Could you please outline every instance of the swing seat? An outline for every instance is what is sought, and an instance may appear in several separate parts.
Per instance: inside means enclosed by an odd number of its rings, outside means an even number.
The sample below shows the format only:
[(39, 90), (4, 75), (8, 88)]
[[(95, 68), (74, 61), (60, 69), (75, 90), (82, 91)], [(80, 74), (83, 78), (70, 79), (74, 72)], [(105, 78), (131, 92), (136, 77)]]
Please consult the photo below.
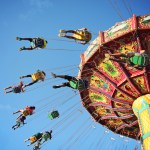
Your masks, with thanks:
[(56, 111), (53, 111), (48, 114), (48, 117), (52, 120), (58, 117), (59, 117), (59, 113), (56, 109)]

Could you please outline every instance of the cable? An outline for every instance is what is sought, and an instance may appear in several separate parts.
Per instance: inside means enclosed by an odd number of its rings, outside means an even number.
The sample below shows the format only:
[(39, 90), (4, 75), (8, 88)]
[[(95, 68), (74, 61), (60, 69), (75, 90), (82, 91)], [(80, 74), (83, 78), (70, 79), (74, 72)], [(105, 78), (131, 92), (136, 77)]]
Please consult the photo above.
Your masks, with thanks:
[[(111, 0), (109, 0), (109, 2), (117, 14), (118, 14), (122, 21), (124, 20), (121, 15), (119, 11), (119, 9), (118, 11), (116, 6), (115, 8), (115, 4), (114, 6)], [(116, 3), (116, 5), (117, 5), (117, 4)]]
[[(40, 110), (39, 109), (37, 114), (36, 112), (36, 116), (35, 114), (33, 119), (33, 117), (27, 122), (30, 122), (34, 120), (36, 117), (37, 119), (37, 115), (39, 117), (41, 114), (45, 112), (44, 110), (48, 107), (50, 106), (48, 105), (52, 102), (47, 103), (49, 104), (43, 105), (45, 106)], [(67, 99), (62, 103), (61, 102), (60, 106), (67, 102), (69, 102), (67, 101), (73, 98), (73, 97), (77, 95), (78, 94), (76, 94), (72, 96)], [(43, 111), (42, 113), (39, 111)], [(39, 113), (39, 114), (38, 115), (38, 113)]]
[(65, 66), (57, 67), (49, 69), (44, 69), (47, 70), (58, 70), (70, 67), (74, 66), (78, 66), (80, 64), (72, 64), (74, 65), (69, 65)]
[(80, 131), (80, 135), (74, 139), (72, 143), (70, 143), (69, 147), (68, 145), (69, 150), (71, 146), (72, 145), (83, 135), (87, 132), (89, 132), (87, 131), (91, 128), (92, 122), (89, 127), (89, 125), (85, 128), (84, 129), (81, 133)]
[(127, 5), (125, 0), (122, 0), (124, 5), (127, 10), (129, 14), (129, 16), (132, 16), (131, 12), (128, 6)]
[(66, 51), (70, 52), (75, 51), (83, 51), (81, 50), (69, 49), (56, 48), (46, 48), (42, 50), (48, 50), (61, 51)]
[(68, 140), (69, 141), (75, 137), (73, 136), (77, 133), (79, 133), (79, 131), (83, 128), (85, 128), (83, 127), (87, 124), (85, 123), (91, 118), (88, 118), (84, 121), (83, 122), (73, 133), (63, 144), (64, 146), (68, 144)]
[[(70, 110), (71, 110), (76, 106), (77, 106), (78, 103), (76, 103), (73, 105), (64, 112), (62, 112), (60, 116), (61, 118)], [(40, 130), (42, 130), (46, 128), (48, 125), (49, 127), (49, 124), (53, 125), (52, 124), (51, 122), (49, 123)]]
[(133, 12), (130, 4), (127, 0), (126, 2), (128, 5), (129, 10), (130, 10), (132, 16)]

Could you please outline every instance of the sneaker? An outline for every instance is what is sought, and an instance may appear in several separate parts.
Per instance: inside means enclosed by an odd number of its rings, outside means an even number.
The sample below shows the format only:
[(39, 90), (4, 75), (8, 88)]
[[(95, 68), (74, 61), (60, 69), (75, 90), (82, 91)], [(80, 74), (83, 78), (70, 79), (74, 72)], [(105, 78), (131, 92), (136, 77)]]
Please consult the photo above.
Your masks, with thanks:
[(61, 33), (57, 35), (60, 37), (65, 37), (65, 33)]
[(58, 31), (61, 33), (66, 33), (66, 31), (61, 29), (61, 30)]
[(21, 51), (25, 49), (25, 47), (23, 47), (19, 49)]
[(56, 74), (52, 73), (51, 72), (51, 76), (54, 78), (58, 77), (57, 76)]
[(16, 37), (16, 41), (17, 40), (21, 41), (21, 38), (20, 37)]

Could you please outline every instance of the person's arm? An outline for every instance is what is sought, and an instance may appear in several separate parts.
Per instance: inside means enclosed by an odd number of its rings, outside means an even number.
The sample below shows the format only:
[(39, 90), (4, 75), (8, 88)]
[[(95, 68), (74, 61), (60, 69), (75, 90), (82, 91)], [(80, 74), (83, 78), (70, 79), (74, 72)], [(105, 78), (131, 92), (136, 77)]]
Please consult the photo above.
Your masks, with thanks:
[(15, 114), (21, 112), (21, 110), (19, 110), (17, 111), (12, 113)]

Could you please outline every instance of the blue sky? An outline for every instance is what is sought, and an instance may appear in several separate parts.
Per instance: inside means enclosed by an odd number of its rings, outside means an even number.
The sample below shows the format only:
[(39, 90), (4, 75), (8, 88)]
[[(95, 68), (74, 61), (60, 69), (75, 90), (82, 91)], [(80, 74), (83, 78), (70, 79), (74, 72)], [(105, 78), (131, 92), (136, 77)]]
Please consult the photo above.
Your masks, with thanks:
[[(121, 149), (132, 150), (137, 144), (140, 150), (139, 144), (133, 140), (111, 133), (112, 132), (107, 133), (105, 128), (93, 121), (87, 111), (82, 107), (79, 95), (69, 88), (57, 89), (52, 89), (52, 86), (58, 83), (64, 82), (64, 80), (58, 79), (51, 79), (50, 73), (53, 72), (60, 74), (77, 75), (78, 71), (78, 65), (80, 62), (80, 54), (84, 52), (87, 49), (88, 45), (80, 45), (73, 42), (68, 42), (72, 40), (69, 40), (57, 37), (59, 29), (76, 29), (84, 27), (88, 28), (93, 33), (93, 39), (97, 37), (99, 31), (106, 30), (115, 24), (115, 23), (131, 17), (122, 0), (104, 0), (106, 1), (98, 0), (78, 0), (74, 1), (68, 0), (18, 0), (12, 1), (10, 0), (0, 1), (0, 8), (1, 12), (0, 17), (0, 30), (1, 50), (0, 69), (1, 67), (0, 81), (1, 79), (0, 86), (1, 91), (0, 94), (1, 99), (0, 106), (0, 134), (0, 149), (7, 150), (23, 150), (32, 149), (32, 147), (27, 147), (23, 141), (35, 133), (53, 128), (53, 139), (45, 144), (43, 146), (43, 150), (75, 149), (89, 150), (104, 149), (117, 150)], [(34, 73), (38, 68), (45, 71), (47, 75), (45, 83), (39, 83), (30, 87), (28, 87), (25, 93), (17, 94), (13, 94), (13, 93), (5, 95), (2, 89), (10, 85), (15, 85), (19, 83), (19, 77), (26, 74)], [(27, 118), (27, 125), (15, 131), (11, 130), (11, 126), (15, 124), (16, 115), (12, 115), (13, 112), (21, 108), (23, 108), (27, 105), (35, 105), (37, 109), (35, 115)], [(25, 37), (35, 37), (40, 36), (45, 37), (48, 41), (48, 45), (46, 50), (24, 51), (20, 52), (18, 49), (23, 46), (27, 46), (30, 44), (25, 41), (15, 41), (16, 36)], [(149, 0), (135, 1), (125, 0), (134, 14), (139, 15), (150, 14)], [(51, 109), (58, 109), (61, 117), (53, 121), (48, 119), (47, 114)], [(121, 16), (113, 9), (112, 4), (117, 6)], [(30, 79), (23, 79), (24, 83), (30, 82)], [(63, 50), (54, 50), (52, 49), (65, 49)]]

